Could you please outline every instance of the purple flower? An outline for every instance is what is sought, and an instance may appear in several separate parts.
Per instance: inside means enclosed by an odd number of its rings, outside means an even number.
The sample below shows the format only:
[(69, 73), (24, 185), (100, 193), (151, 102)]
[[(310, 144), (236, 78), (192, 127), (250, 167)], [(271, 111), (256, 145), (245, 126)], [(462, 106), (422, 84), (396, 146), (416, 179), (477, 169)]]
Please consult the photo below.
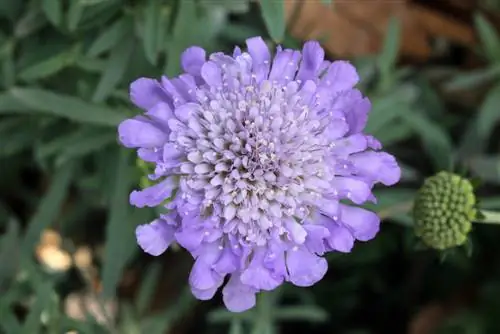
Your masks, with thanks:
[(131, 204), (140, 207), (166, 206), (170, 211), (149, 224), (137, 228), (137, 240), (143, 250), (155, 256), (161, 254), (174, 240), (191, 253), (195, 261), (189, 280), (194, 295), (201, 300), (211, 299), (221, 285), (225, 306), (236, 313), (254, 307), (256, 293), (275, 289), (286, 281), (302, 287), (310, 286), (321, 280), (327, 270), (327, 261), (321, 256), (330, 251), (350, 252), (356, 240), (365, 241), (375, 238), (380, 222), (376, 214), (356, 206), (375, 199), (371, 191), (375, 184), (393, 185), (400, 179), (400, 170), (393, 156), (380, 151), (381, 145), (375, 138), (362, 132), (371, 106), (369, 100), (353, 87), (359, 79), (354, 67), (345, 61), (326, 62), (320, 43), (313, 41), (305, 43), (302, 52), (278, 47), (274, 59), (261, 37), (247, 39), (247, 53), (236, 48), (232, 56), (221, 53), (207, 54), (199, 47), (187, 48), (181, 60), (185, 73), (171, 79), (164, 77), (159, 80), (141, 78), (132, 83), (130, 95), (133, 103), (145, 111), (143, 115), (124, 121), (119, 127), (119, 137), (124, 147), (137, 148), (139, 158), (155, 165), (154, 173), (148, 177), (156, 183), (152, 187), (133, 192), (130, 197)]

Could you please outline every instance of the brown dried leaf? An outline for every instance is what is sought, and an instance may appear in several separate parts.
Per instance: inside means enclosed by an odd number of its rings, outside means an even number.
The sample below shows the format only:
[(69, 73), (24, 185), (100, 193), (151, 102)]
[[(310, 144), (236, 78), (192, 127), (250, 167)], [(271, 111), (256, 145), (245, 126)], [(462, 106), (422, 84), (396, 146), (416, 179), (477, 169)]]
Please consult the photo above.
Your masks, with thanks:
[(446, 16), (439, 12), (415, 4), (407, 0), (335, 1), (333, 9), (329, 8), (318, 0), (287, 0), (285, 4), (287, 17), (291, 34), (300, 39), (314, 39), (325, 37), (324, 45), (328, 52), (340, 57), (349, 57), (376, 53), (380, 51), (388, 24), (390, 18), (394, 16), (400, 20), (403, 29), (402, 38), (401, 54), (419, 59), (424, 59), (430, 56), (432, 50), (430, 42), (431, 38), (442, 37), (463, 45), (473, 45), (475, 40), (473, 31), (471, 27)]

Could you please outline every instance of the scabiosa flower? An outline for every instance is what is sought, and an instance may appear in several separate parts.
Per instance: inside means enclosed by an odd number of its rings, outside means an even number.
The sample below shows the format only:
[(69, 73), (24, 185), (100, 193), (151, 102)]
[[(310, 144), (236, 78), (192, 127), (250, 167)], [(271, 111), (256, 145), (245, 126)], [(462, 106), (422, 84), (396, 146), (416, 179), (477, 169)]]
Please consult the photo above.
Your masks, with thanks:
[(302, 52), (278, 47), (274, 59), (261, 37), (247, 39), (247, 53), (236, 47), (232, 56), (221, 53), (211, 54), (207, 59), (204, 49), (194, 46), (184, 51), (181, 61), (185, 73), (173, 79), (163, 77), (159, 80), (140, 78), (131, 84), (131, 100), (146, 113), (119, 124), (119, 139), (125, 147), (138, 149), (139, 158), (154, 165), (154, 173), (148, 177), (156, 182), (152, 187), (130, 193), (130, 203), (138, 207), (165, 205), (170, 211), (149, 224), (139, 226), (136, 232), (138, 243), (148, 254), (161, 255), (174, 240), (191, 253), (195, 260), (189, 279), (193, 295), (202, 300), (211, 299), (222, 285), (223, 300), (229, 310), (239, 312), (254, 307), (257, 292), (273, 290), (286, 281), (301, 287), (311, 286), (321, 279), (327, 271), (327, 261), (321, 256), (330, 251), (349, 252), (356, 240), (365, 241), (372, 239), (379, 230), (379, 219), (376, 214), (356, 206), (367, 201), (376, 201), (370, 190), (376, 184), (393, 185), (400, 179), (400, 170), (393, 156), (380, 151), (381, 145), (376, 139), (362, 132), (370, 109), (370, 101), (353, 87), (359, 79), (354, 67), (345, 61), (326, 62), (320, 43), (313, 41), (305, 43)]

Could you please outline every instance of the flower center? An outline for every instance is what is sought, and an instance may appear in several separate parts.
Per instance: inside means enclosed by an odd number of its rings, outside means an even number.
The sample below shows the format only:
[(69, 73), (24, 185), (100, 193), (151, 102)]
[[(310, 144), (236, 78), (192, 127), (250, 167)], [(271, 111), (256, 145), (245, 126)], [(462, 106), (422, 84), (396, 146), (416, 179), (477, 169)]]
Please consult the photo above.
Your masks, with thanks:
[(201, 199), (201, 213), (207, 216), (214, 212), (222, 213), (222, 224), (225, 232), (239, 234), (249, 241), (263, 243), (273, 234), (283, 235), (282, 222), (287, 219), (301, 220), (308, 216), (314, 203), (322, 194), (333, 174), (324, 161), (329, 149), (327, 138), (323, 136), (324, 126), (313, 108), (303, 102), (297, 83), (293, 82), (285, 86), (265, 81), (259, 87), (249, 86), (237, 91), (224, 92), (220, 91), (204, 92), (184, 123), (190, 129), (175, 134), (176, 144), (186, 152), (186, 160), (180, 168), (186, 182), (184, 193)]

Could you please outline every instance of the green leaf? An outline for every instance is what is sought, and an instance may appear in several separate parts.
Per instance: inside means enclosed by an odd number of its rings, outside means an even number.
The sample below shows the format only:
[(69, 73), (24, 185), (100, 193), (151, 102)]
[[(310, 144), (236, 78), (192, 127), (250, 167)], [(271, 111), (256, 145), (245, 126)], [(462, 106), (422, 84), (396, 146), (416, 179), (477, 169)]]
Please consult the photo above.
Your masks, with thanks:
[(372, 109), (366, 128), (366, 132), (372, 134), (376, 137), (378, 137), (383, 129), (397, 119), (411, 112), (412, 112), (412, 104), (417, 95), (415, 86), (402, 85), (396, 88), (389, 94), (374, 97), (372, 100)]
[(276, 310), (276, 318), (282, 320), (288, 321), (295, 320), (302, 320), (314, 323), (322, 323), (328, 320), (328, 313), (323, 309), (313, 305), (304, 305), (302, 306), (291, 306), (283, 308)]
[(78, 44), (69, 50), (62, 52), (29, 67), (20, 72), (19, 76), (22, 80), (29, 81), (46, 78), (57, 73), (65, 68), (73, 65), (79, 54), (81, 50), (81, 46)]
[(479, 205), (481, 209), (500, 209), (500, 196), (492, 196), (494, 197), (481, 198), (480, 201)]
[(383, 80), (389, 80), (388, 76), (389, 77), (395, 66), (400, 46), (400, 42), (401, 28), (399, 20), (394, 17), (390, 19), (385, 37), (382, 51), (378, 58), (378, 65), (380, 69)]
[(179, 58), (181, 54), (188, 45), (195, 40), (195, 33), (198, 28), (197, 24), (199, 20), (196, 9), (196, 3), (192, 0), (183, 0), (178, 3), (178, 8), (175, 14), (176, 18), (174, 24), (171, 38), (165, 45), (165, 50), (168, 57), (165, 69), (166, 75), (171, 76), (179, 75), (180, 70)]
[(149, 0), (145, 10), (144, 25), (142, 36), (143, 45), (146, 57), (151, 64), (156, 65), (158, 60), (159, 43), (158, 36), (160, 29), (165, 29), (165, 26), (160, 26), (160, 17), (162, 16), (161, 3), (159, 0)]
[(452, 165), (453, 159), (453, 146), (452, 141), (447, 131), (436, 123), (428, 119), (423, 113), (413, 112), (407, 114), (402, 118), (413, 130), (421, 139), (426, 151), (431, 157), (434, 163), (435, 170), (437, 171), (445, 169), (449, 169)]
[(16, 76), (16, 65), (14, 59), (14, 41), (10, 40), (6, 42), (1, 46), (0, 53), (1, 70), (3, 82), (2, 83), (5, 88), (9, 88), (15, 84)]
[(37, 290), (35, 302), (31, 308), (22, 328), (20, 334), (26, 334), (41, 333), (41, 320), (42, 312), (44, 312), (52, 301), (53, 289), (51, 283), (41, 283)]
[(168, 308), (160, 314), (146, 318), (141, 321), (141, 333), (168, 333), (170, 328), (182, 317), (188, 313), (192, 309), (196, 302), (192, 295), (191, 291), (189, 289), (185, 289), (181, 294), (179, 298), (175, 302), (175, 307)]
[(25, 5), (25, 3), (21, 1), (16, 1), (12, 0), (10, 1), (0, 1), (0, 17), (4, 17), (8, 19), (12, 22), (14, 22), (18, 17), (20, 13)]
[(130, 31), (131, 24), (130, 20), (126, 18), (122, 18), (111, 25), (96, 38), (89, 48), (87, 52), (87, 56), (91, 58), (98, 56), (101, 54), (110, 50)]
[(285, 9), (283, 0), (261, 0), (260, 2), (261, 12), (263, 19), (269, 34), (272, 39), (277, 43), (282, 42), (285, 35), (286, 28), (285, 15)]
[[(61, 117), (81, 123), (88, 123), (98, 125), (116, 127), (121, 121), (125, 119), (125, 116), (115, 110), (95, 104), (89, 103), (74, 97), (54, 93), (50, 91), (32, 88), (23, 88), (17, 87), (10, 90), (11, 95), (15, 98), (16, 108), (19, 109), (19, 104), (24, 105), (25, 109), (35, 112)], [(6, 110), (0, 109), (0, 113), (10, 111), (10, 109)]]
[(20, 238), (20, 231), (19, 224), (15, 219), (10, 219), (7, 225), (7, 229), (2, 237), (0, 247), (0, 263), (2, 264), (0, 267), (0, 287), (4, 287), (16, 274), (18, 267), (18, 261)]
[(243, 323), (244, 322), (240, 319), (235, 317), (235, 318), (232, 319), (230, 323), (229, 334), (244, 334)]
[(480, 106), (476, 115), (469, 123), (461, 140), (460, 147), (460, 155), (467, 159), (471, 155), (477, 155), (485, 150), (495, 127), (500, 118), (500, 113), (498, 110), (498, 106), (500, 102), (500, 83), (499, 83), (489, 91), (483, 102)]
[(446, 90), (451, 92), (460, 90), (473, 89), (485, 84), (494, 80), (500, 76), (500, 66), (497, 65), (479, 69), (472, 72), (465, 73), (454, 76), (444, 87)]
[(489, 61), (494, 62), (500, 62), (500, 40), (496, 30), (493, 25), (486, 20), (484, 16), (478, 13), (474, 17), (475, 26), (478, 31), (479, 37), (481, 41), (484, 52)]
[(145, 278), (143, 280), (140, 289), (138, 293), (137, 302), (137, 311), (141, 314), (145, 314), (150, 304), (160, 277), (162, 266), (157, 262), (150, 266), (150, 267), (145, 274)]
[(57, 136), (54, 140), (48, 143), (37, 145), (35, 152), (37, 159), (41, 161), (57, 154), (56, 165), (59, 165), (66, 162), (66, 161), (105, 149), (110, 144), (116, 142), (116, 132), (106, 129), (91, 127), (86, 127), (74, 132), (72, 132), (66, 135)]
[(482, 181), (490, 182), (496, 184), (500, 184), (500, 156), (496, 155), (483, 155), (475, 157), (471, 157), (467, 163), (471, 170), (475, 175), (479, 176)]
[(62, 9), (62, 0), (42, 0), (41, 7), (44, 13), (47, 17), (55, 26), (59, 26), (61, 24), (63, 7)]
[(106, 240), (103, 263), (105, 264), (103, 268), (103, 297), (108, 298), (113, 297), (125, 266), (139, 248), (135, 244), (135, 235), (134, 230), (138, 222), (142, 223), (146, 222), (150, 212), (147, 210), (133, 210), (129, 205), (129, 190), (131, 183), (129, 164), (129, 159), (130, 155), (128, 150), (121, 149), (116, 152), (117, 155), (116, 160), (117, 165), (109, 168), (114, 168), (115, 176), (109, 211), (109, 216), (106, 228)]
[(405, 123), (398, 120), (397, 121), (391, 122), (383, 125), (376, 135), (377, 139), (381, 142), (384, 147), (395, 144), (399, 142), (407, 139), (414, 134), (412, 127)]
[(497, 123), (500, 119), (500, 113), (499, 109), (500, 101), (500, 83), (488, 92), (487, 96), (482, 104), (479, 109), (477, 116), (477, 130), (480, 135), (481, 139), (479, 140), (484, 140), (486, 142), (490, 137)]
[(10, 123), (17, 124), (17, 127), (0, 134), (0, 142), (4, 143), (0, 147), (0, 157), (4, 157), (13, 155), (31, 147), (39, 138), (40, 133), (39, 128), (39, 124), (33, 119), (23, 117), (21, 118), (10, 120), (12, 122), (5, 121), (4, 125)]
[(85, 156), (89, 154), (94, 153), (103, 149), (112, 144), (116, 144), (116, 134), (108, 132), (101, 132), (100, 134), (86, 139), (85, 141), (76, 143), (73, 145), (65, 148), (63, 152), (59, 155), (55, 161), (56, 165), (60, 165), (65, 163), (69, 160)]
[(82, 17), (84, 7), (81, 2), (82, 1), (74, 1), (70, 3), (69, 8), (67, 14), (67, 25), (68, 29), (70, 32), (74, 32), (78, 27), (78, 25)]
[(127, 37), (119, 42), (115, 47), (109, 56), (106, 69), (103, 73), (92, 98), (92, 101), (98, 103), (104, 101), (115, 88), (122, 78), (127, 69), (127, 65), (129, 62), (134, 48), (135, 42), (133, 38)]
[(45, 26), (48, 22), (46, 17), (42, 11), (38, 6), (31, 6), (24, 14), (16, 24), (14, 28), (14, 36), (19, 39), (25, 38)]
[(9, 334), (15, 334), (20, 333), (21, 329), (21, 325), (19, 322), (10, 305), (5, 305), (1, 304), (0, 307), (0, 329), (3, 329), (2, 333)]
[(40, 202), (34, 215), (30, 218), (22, 245), (22, 256), (23, 262), (31, 257), (33, 251), (35, 246), (38, 241), (43, 230), (49, 227), (56, 219), (60, 213), (60, 209), (66, 196), (72, 177), (75, 166), (74, 162), (70, 162), (65, 165), (59, 167), (53, 175), (49, 189)]

